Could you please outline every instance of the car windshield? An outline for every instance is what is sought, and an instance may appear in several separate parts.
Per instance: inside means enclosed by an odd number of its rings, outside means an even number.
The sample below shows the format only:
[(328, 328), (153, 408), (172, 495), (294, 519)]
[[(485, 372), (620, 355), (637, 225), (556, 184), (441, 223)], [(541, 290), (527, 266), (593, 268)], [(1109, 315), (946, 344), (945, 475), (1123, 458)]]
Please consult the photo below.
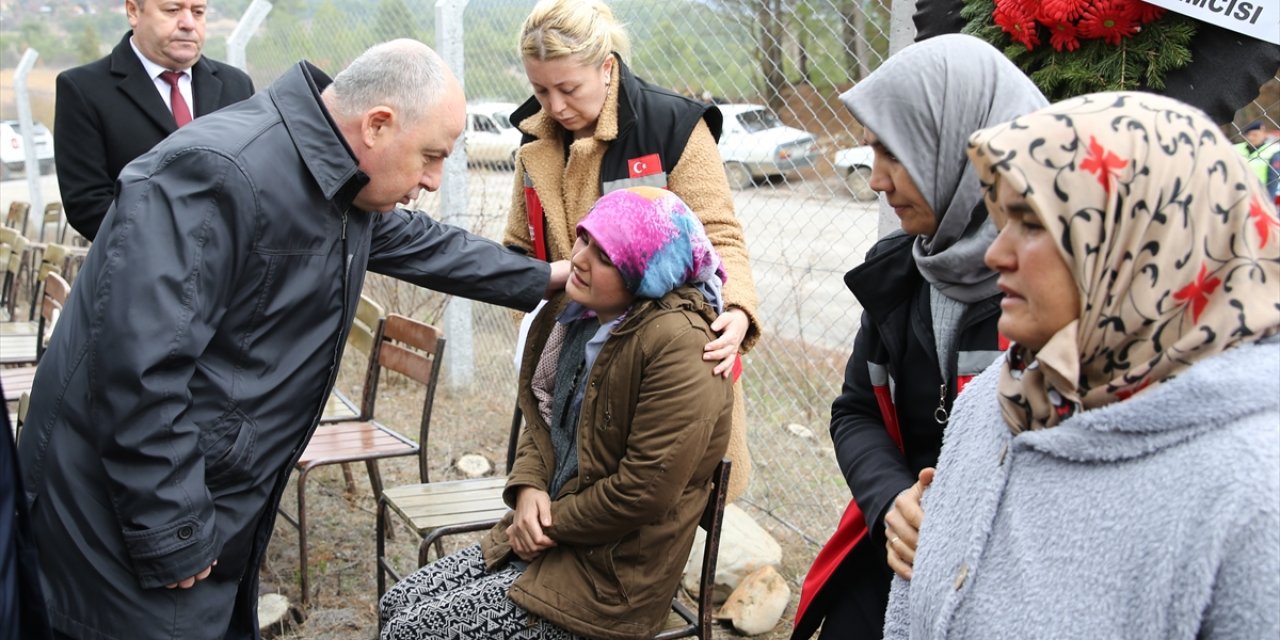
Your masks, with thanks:
[(781, 121), (769, 111), (762, 109), (741, 112), (737, 117), (743, 128), (749, 133), (753, 133), (782, 126)]
[(499, 128), (504, 129), (512, 128), (512, 125), (506, 115), (499, 113), (491, 114), (494, 121), (495, 121)]

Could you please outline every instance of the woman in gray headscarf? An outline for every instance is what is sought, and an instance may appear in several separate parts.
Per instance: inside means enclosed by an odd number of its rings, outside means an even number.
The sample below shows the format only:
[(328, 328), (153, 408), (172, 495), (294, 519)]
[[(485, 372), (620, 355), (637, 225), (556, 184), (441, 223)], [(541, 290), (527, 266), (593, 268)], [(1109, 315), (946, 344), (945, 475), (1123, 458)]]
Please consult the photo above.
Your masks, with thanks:
[(835, 534), (819, 554), (805, 581), (792, 640), (809, 638), (821, 623), (823, 638), (880, 638), (892, 572), (909, 579), (920, 520), (919, 497), (930, 481), (953, 400), (967, 381), (996, 359), (1004, 346), (996, 331), (1000, 297), (994, 273), (983, 264), (983, 254), (996, 234), (983, 205), (980, 183), (966, 156), (968, 136), (978, 129), (1007, 121), (1048, 104), (1030, 80), (993, 47), (971, 36), (947, 34), (905, 48), (840, 98), (866, 130), (866, 142), (876, 151), (870, 185), (892, 206), (903, 228), (878, 241), (862, 264), (845, 275), (845, 282), (865, 309), (840, 395), (832, 405), (831, 432), (838, 459), (853, 497)]

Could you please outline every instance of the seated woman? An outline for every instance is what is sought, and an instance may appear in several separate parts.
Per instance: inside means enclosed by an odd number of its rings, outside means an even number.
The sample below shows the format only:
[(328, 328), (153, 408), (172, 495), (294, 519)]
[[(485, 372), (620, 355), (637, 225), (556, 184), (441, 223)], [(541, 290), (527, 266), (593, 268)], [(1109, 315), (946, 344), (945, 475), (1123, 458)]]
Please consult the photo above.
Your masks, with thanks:
[(710, 326), (720, 312), (723, 271), (700, 222), (677, 195), (653, 187), (636, 187), (603, 195), (578, 225), (566, 294), (550, 300), (531, 326), (522, 366), (518, 399), (527, 421), (504, 496), (513, 509), (481, 542), (420, 569), (387, 592), (380, 604), (384, 640), (443, 638), (570, 638), (649, 639), (664, 624), (710, 490), (710, 479), (727, 446), (732, 416), (732, 382), (709, 374), (715, 363), (701, 360), (704, 345), (715, 336)]
[(973, 134), (969, 154), (987, 189), (987, 204), (1000, 232), (985, 256), (1004, 294), (999, 330), (1014, 342), (1004, 357), (972, 382), (956, 403), (931, 488), (923, 496), (924, 517), (911, 580), (894, 579), (886, 621), (887, 638), (1280, 638), (1280, 338), (1280, 222), (1262, 187), (1212, 122), (1197, 110), (1168, 98), (1142, 93), (1103, 93), (1068, 100)]

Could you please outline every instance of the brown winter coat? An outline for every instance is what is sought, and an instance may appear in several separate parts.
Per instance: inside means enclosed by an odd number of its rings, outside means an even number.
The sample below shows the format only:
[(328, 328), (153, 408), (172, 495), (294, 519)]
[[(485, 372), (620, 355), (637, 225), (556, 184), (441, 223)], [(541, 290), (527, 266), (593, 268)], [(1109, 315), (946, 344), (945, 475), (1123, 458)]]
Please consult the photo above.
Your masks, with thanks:
[[(697, 357), (710, 336), (714, 312), (696, 291), (685, 286), (657, 300), (639, 302), (605, 343), (589, 375), (578, 430), (579, 473), (551, 501), (552, 525), (545, 532), (559, 544), (531, 563), (510, 589), (509, 597), (526, 610), (579, 635), (610, 640), (648, 640), (665, 621), (710, 490), (710, 478), (727, 445), (731, 426), (732, 386)], [(522, 365), (519, 401), (528, 425), (521, 435), (516, 461), (504, 497), (513, 508), (518, 487), (531, 486), (546, 490), (555, 464), (549, 429), (538, 410), (529, 384), (541, 350), (566, 299), (562, 296), (550, 302), (532, 325)], [(505, 533), (512, 520), (511, 512), (481, 542), (489, 568), (514, 558)]]
[[(620, 135), (618, 97), (625, 67), (623, 72), (615, 73), (593, 136), (574, 141), (566, 158), (563, 141), (566, 131), (543, 110), (519, 123), (521, 130), (537, 139), (522, 145), (517, 156), (509, 219), (503, 243), (533, 254), (524, 195), (524, 176), (527, 171), (544, 209), (546, 237), (550, 261), (568, 259), (576, 236), (576, 225), (601, 195), (601, 166), (608, 145)], [(737, 307), (747, 314), (751, 324), (740, 348), (743, 353), (748, 352), (761, 335), (757, 315), (758, 300), (742, 228), (735, 215), (732, 197), (715, 140), (705, 122), (698, 122), (677, 164), (669, 173), (667, 188), (682, 198), (697, 215), (723, 262), (727, 277), (723, 293), (725, 308)], [(734, 385), (733, 431), (726, 456), (733, 461), (733, 473), (729, 485), (730, 502), (746, 491), (751, 469), (743, 391), (740, 383)], [(744, 375), (752, 375), (749, 367)]]

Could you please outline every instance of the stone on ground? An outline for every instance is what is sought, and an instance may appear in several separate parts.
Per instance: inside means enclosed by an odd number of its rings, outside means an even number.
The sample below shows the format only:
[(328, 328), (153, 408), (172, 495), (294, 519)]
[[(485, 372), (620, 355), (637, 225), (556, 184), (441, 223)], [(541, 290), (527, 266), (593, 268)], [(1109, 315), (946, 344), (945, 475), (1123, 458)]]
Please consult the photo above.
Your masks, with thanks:
[(774, 629), (780, 620), (790, 600), (791, 592), (786, 582), (773, 566), (764, 566), (744, 578), (726, 601), (716, 617), (722, 620), (729, 620), (738, 632), (748, 635), (758, 635)]
[(299, 621), (297, 612), (292, 610), (288, 599), (282, 594), (264, 594), (258, 598), (258, 613), (261, 637), (266, 640), (282, 635), (291, 628)]
[(455, 467), (467, 478), (472, 479), (483, 477), (489, 475), (493, 469), (492, 463), (482, 455), (478, 454), (465, 454), (458, 459), (455, 463)]
[[(732, 503), (726, 507), (716, 568), (714, 602), (723, 602), (746, 576), (765, 566), (779, 567), (781, 563), (781, 548), (778, 542), (744, 511)], [(688, 592), (697, 596), (702, 561), (705, 532), (699, 527), (692, 551), (686, 565), (682, 582)]]

